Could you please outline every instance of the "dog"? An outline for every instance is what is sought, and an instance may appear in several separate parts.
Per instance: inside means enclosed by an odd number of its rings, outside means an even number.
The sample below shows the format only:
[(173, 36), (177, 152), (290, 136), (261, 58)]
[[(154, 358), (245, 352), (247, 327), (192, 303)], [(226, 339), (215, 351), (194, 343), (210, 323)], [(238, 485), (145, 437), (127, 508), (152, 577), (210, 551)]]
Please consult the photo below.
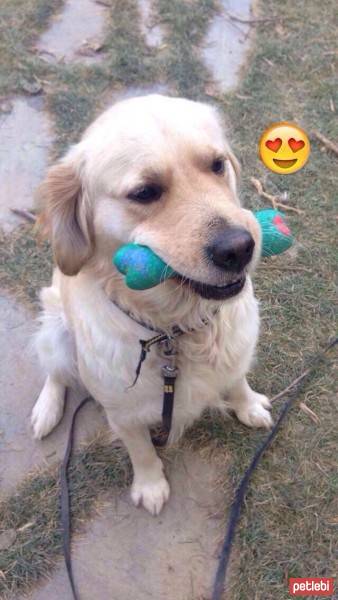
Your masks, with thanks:
[[(214, 107), (190, 100), (159, 95), (149, 95), (120, 101), (96, 119), (81, 138), (57, 164), (51, 167), (39, 190), (42, 207), (41, 219), (49, 233), (56, 263), (51, 286), (41, 290), (42, 314), (35, 347), (48, 377), (32, 412), (32, 425), (35, 438), (40, 439), (49, 434), (62, 418), (66, 386), (82, 385), (105, 410), (111, 429), (126, 445), (133, 467), (132, 499), (135, 505), (143, 505), (152, 515), (158, 515), (169, 496), (169, 486), (148, 429), (161, 421), (163, 390), (161, 371), (163, 359), (159, 348), (154, 346), (148, 353), (136, 385), (131, 386), (140, 354), (140, 340), (154, 337), (154, 331), (170, 332), (175, 325), (182, 333), (177, 341), (179, 374), (176, 383), (175, 401), (169, 442), (173, 442), (208, 408), (234, 412), (240, 421), (251, 427), (271, 427), (268, 397), (251, 390), (246, 378), (253, 359), (259, 332), (258, 303), (254, 296), (251, 276), (259, 260), (261, 245), (260, 228), (252, 212), (241, 207), (237, 192), (239, 164), (228, 144), (220, 115)], [(179, 274), (148, 290), (138, 291), (127, 288), (122, 277), (112, 263), (112, 255), (127, 241), (148, 246)]]

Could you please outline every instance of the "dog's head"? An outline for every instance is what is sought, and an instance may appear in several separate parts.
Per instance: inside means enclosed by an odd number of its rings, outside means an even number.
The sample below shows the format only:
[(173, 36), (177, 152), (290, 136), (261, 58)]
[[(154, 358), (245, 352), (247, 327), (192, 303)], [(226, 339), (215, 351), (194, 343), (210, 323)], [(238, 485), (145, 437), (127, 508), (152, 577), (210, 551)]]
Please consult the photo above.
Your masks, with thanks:
[(65, 158), (50, 170), (41, 188), (41, 193), (46, 209), (46, 219), (50, 228), (56, 262), (63, 273), (74, 276), (93, 259), (111, 262), (112, 255), (119, 245), (131, 241), (148, 246), (176, 271), (193, 292), (207, 299), (223, 300), (239, 294), (244, 287), (246, 275), (251, 272), (260, 254), (260, 229), (252, 213), (240, 207), (236, 189), (239, 166), (227, 143), (217, 111), (209, 106), (188, 100), (155, 95), (149, 95), (120, 102), (104, 113), (90, 126), (79, 143), (71, 149)]

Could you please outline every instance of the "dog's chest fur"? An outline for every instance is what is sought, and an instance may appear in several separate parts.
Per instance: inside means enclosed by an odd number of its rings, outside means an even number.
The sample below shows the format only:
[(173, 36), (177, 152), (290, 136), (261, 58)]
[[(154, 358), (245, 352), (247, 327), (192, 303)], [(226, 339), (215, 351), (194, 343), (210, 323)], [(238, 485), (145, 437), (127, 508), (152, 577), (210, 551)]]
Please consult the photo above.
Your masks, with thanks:
[[(131, 387), (140, 355), (141, 348), (139, 340), (153, 337), (153, 333), (140, 326), (107, 299), (98, 288), (88, 291), (85, 286), (76, 285), (76, 293), (67, 295), (66, 312), (75, 338), (77, 361), (80, 378), (88, 390), (108, 411), (112, 420), (118, 425), (126, 425), (140, 422), (149, 425), (159, 421), (161, 417), (163, 393), (163, 383), (161, 368), (165, 361), (160, 355), (158, 347), (153, 346), (143, 364), (140, 376), (135, 386)], [(227, 391), (248, 369), (258, 333), (258, 310), (250, 281), (247, 290), (235, 303), (225, 303), (211, 321), (199, 330), (186, 333), (177, 340), (179, 374), (176, 382), (175, 407), (173, 423), (173, 438), (178, 437), (186, 426), (192, 423), (206, 407), (225, 409), (224, 397)]]

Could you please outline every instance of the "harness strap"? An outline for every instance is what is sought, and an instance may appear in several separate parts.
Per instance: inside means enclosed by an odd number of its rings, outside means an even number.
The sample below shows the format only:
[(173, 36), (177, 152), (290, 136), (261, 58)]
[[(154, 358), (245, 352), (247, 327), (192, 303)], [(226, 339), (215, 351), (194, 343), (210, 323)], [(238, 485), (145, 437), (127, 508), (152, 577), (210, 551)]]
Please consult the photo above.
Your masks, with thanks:
[(169, 434), (171, 428), (173, 411), (174, 401), (175, 386), (175, 382), (177, 375), (177, 369), (168, 366), (164, 366), (163, 369), (164, 388), (163, 399), (162, 422), (163, 427), (165, 431)]
[(152, 441), (155, 446), (160, 447), (164, 447), (168, 440), (171, 429), (174, 405), (175, 383), (178, 373), (178, 368), (166, 365), (162, 369), (162, 373), (164, 382), (163, 389), (162, 421), (162, 425), (159, 431), (152, 435)]

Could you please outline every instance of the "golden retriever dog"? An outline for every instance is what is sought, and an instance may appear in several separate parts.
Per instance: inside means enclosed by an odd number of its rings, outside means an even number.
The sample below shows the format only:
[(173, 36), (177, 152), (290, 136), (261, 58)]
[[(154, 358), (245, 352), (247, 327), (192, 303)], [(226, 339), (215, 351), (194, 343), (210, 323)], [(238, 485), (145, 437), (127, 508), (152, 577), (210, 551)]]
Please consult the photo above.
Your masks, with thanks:
[[(258, 304), (254, 296), (251, 277), (260, 255), (261, 243), (259, 225), (251, 212), (241, 207), (236, 188), (239, 166), (226, 139), (220, 117), (212, 106), (188, 100), (157, 95), (148, 95), (121, 101), (105, 112), (88, 128), (80, 142), (72, 147), (63, 159), (50, 169), (40, 189), (44, 219), (49, 230), (56, 264), (51, 287), (42, 289), (41, 325), (36, 337), (37, 352), (48, 377), (31, 414), (35, 438), (40, 439), (49, 434), (62, 417), (66, 387), (80, 383), (105, 410), (111, 428), (127, 447), (133, 466), (132, 500), (157, 516), (169, 496), (169, 486), (148, 429), (161, 421), (163, 397), (162, 356), (160, 348), (154, 345), (148, 353), (136, 385), (131, 388), (140, 354), (140, 340), (153, 338), (156, 332), (171, 332), (175, 326), (185, 332), (176, 339), (178, 373), (170, 441), (176, 440), (206, 409), (232, 410), (242, 422), (251, 427), (270, 427), (269, 399), (250, 388), (246, 376), (252, 362), (259, 330)], [(127, 287), (122, 276), (112, 264), (112, 254), (127, 241), (148, 246), (179, 274), (148, 290), (136, 291)]]

